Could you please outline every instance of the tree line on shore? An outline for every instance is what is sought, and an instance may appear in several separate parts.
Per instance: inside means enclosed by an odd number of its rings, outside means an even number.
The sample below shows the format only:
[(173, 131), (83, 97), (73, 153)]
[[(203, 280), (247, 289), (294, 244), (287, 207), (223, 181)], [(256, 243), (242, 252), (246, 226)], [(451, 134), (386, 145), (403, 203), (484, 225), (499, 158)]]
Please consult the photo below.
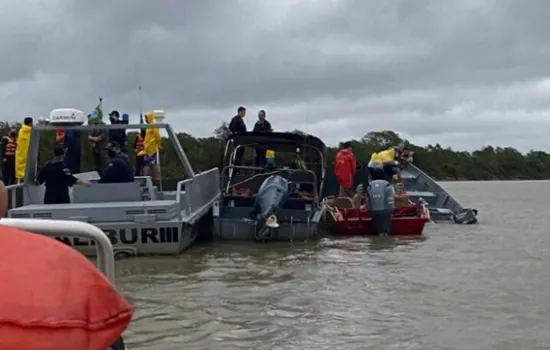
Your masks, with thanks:
[[(397, 144), (401, 141), (407, 142), (410, 149), (414, 151), (414, 163), (431, 176), (438, 180), (513, 180), (550, 179), (550, 154), (542, 151), (531, 150), (526, 155), (511, 147), (486, 146), (474, 152), (458, 151), (437, 144), (424, 147), (413, 144), (401, 139), (399, 135), (392, 131), (386, 130), (369, 132), (359, 140), (341, 140), (351, 142), (354, 153), (360, 166), (366, 166), (372, 153), (382, 150)], [(181, 132), (177, 134), (178, 139), (196, 172), (204, 171), (216, 167), (221, 167), (224, 148), (224, 138), (229, 134), (225, 123), (214, 131), (213, 136), (204, 138), (196, 138), (189, 134)], [(176, 179), (184, 177), (184, 171), (169, 140), (163, 138), (163, 144), (160, 160), (163, 179)], [(42, 132), (40, 141), (39, 164), (43, 164), (53, 157), (53, 151), (55, 144), (55, 132)], [(92, 169), (91, 147), (86, 133), (82, 132), (82, 171), (87, 171)], [(128, 132), (127, 148), (130, 159), (134, 160), (133, 145), (137, 132)], [(338, 148), (337, 147), (327, 147), (327, 161), (330, 169)], [(8, 123), (0, 122), (0, 134), (3, 138), (7, 134), (10, 127)], [(248, 152), (248, 159), (252, 157), (252, 152)], [(291, 131), (300, 134), (299, 130)]]

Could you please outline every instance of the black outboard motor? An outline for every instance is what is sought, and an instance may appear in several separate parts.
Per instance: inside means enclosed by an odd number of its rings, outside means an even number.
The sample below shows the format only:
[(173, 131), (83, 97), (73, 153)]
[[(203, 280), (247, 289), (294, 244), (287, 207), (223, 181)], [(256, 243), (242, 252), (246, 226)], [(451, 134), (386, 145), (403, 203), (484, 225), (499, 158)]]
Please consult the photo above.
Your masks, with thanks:
[(255, 198), (254, 208), (251, 214), (252, 218), (257, 221), (257, 238), (262, 239), (269, 238), (270, 229), (279, 227), (277, 213), (287, 198), (289, 193), (289, 181), (278, 175), (272, 175), (263, 182)]
[(392, 185), (386, 180), (374, 180), (371, 181), (367, 190), (367, 210), (369, 215), (372, 219), (373, 229), (373, 233), (379, 235), (387, 235), (391, 234), (391, 227), (393, 212), (395, 207), (394, 200), (394, 190)]

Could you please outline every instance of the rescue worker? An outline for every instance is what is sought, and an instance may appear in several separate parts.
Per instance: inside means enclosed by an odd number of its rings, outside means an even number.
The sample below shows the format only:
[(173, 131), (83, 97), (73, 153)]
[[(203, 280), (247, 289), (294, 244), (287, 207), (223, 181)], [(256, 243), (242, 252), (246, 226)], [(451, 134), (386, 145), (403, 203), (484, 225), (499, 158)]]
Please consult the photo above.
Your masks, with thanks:
[[(126, 153), (126, 129), (114, 129), (108, 131), (109, 138), (109, 142), (115, 142), (120, 145), (121, 152)], [(118, 111), (114, 110), (109, 115), (111, 125), (115, 125), (128, 124), (124, 122), (125, 121), (120, 119), (120, 115)]]
[(70, 203), (69, 188), (76, 184), (80, 184), (90, 186), (91, 182), (89, 181), (77, 179), (65, 165), (63, 161), (64, 149), (57, 145), (54, 151), (54, 159), (46, 163), (39, 171), (37, 178), (37, 183), (46, 185), (45, 186), (44, 204), (65, 204)]
[[(237, 115), (233, 117), (229, 125), (229, 129), (231, 133), (240, 133), (247, 132), (246, 124), (243, 120), (246, 114), (246, 108), (241, 106), (237, 110)], [(244, 148), (242, 146), (236, 150), (235, 154), (234, 163), (232, 163), (236, 166), (241, 166), (242, 164), (244, 152)], [(234, 174), (238, 174), (240, 171), (240, 169), (234, 169)]]
[(18, 145), (17, 145), (15, 158), (16, 176), (18, 182), (21, 182), (25, 176), (27, 160), (28, 151), (29, 151), (30, 140), (33, 122), (33, 118), (29, 117), (26, 117), (19, 131), (17, 139)]
[(80, 130), (67, 130), (65, 133), (63, 147), (65, 150), (65, 155), (64, 160), (65, 164), (72, 174), (77, 174), (81, 172), (81, 155), (82, 151), (81, 138), (81, 134)]
[[(158, 153), (160, 149), (162, 140), (160, 134), (159, 128), (147, 128), (145, 133), (144, 142), (144, 149), (138, 155), (144, 156), (143, 161), (143, 176), (149, 176), (152, 169), (152, 178), (154, 181), (158, 181), (160, 177), (160, 168), (158, 162)], [(148, 124), (154, 124), (154, 116), (153, 112), (147, 112), (145, 115), (145, 122)]]
[[(106, 134), (104, 129), (93, 129), (90, 133), (88, 138), (91, 143), (94, 168), (97, 172), (101, 173), (104, 168), (106, 163), (105, 154), (105, 147), (107, 143), (107, 139)], [(91, 115), (88, 119), (88, 125), (105, 125), (101, 118), (96, 115)]]
[(99, 183), (119, 183), (134, 182), (134, 170), (131, 165), (127, 155), (121, 151), (120, 145), (115, 142), (110, 142), (107, 147), (107, 155), (111, 161), (109, 165), (105, 168), (99, 181)]
[(369, 162), (368, 165), (369, 174), (372, 180), (385, 180), (391, 182), (394, 175), (399, 174), (399, 163), (396, 159), (397, 152), (396, 148), (391, 148), (377, 153), (373, 153)]
[(355, 157), (352, 151), (351, 142), (346, 142), (342, 145), (342, 149), (337, 153), (335, 160), (335, 174), (340, 187), (338, 196), (344, 196), (353, 197), (354, 194), (352, 189), (353, 183), (353, 179), (356, 172), (357, 165)]
[(11, 129), (7, 136), (3, 137), (0, 143), (0, 157), (2, 169), (2, 180), (6, 186), (16, 183), (15, 170), (15, 157), (17, 146), (17, 141), (16, 139), (17, 133), (15, 129)]
[(135, 172), (135, 176), (142, 176), (143, 174), (143, 167), (144, 155), (140, 155), (144, 149), (144, 140), (146, 132), (146, 129), (142, 129), (136, 136), (134, 143), (134, 149), (136, 156)]
[[(254, 124), (253, 132), (264, 133), (268, 133), (272, 132), (272, 128), (270, 123), (266, 119), (266, 114), (264, 110), (260, 110), (258, 113), (258, 121)], [(255, 160), (255, 166), (263, 168), (266, 166), (266, 151), (265, 147), (258, 147), (255, 151), (256, 155)]]

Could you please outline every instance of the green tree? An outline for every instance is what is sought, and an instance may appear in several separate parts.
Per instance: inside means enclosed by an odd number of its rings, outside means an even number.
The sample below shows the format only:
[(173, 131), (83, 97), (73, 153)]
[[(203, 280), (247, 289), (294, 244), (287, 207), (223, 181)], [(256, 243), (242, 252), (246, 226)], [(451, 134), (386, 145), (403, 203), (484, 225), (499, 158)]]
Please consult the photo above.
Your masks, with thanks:
[[(472, 152), (458, 151), (437, 144), (424, 147), (409, 143), (409, 147), (415, 152), (414, 163), (437, 180), (477, 180), (550, 179), (550, 154), (542, 151), (532, 150), (525, 155), (511, 147), (488, 146)], [(213, 167), (221, 167), (226, 137), (230, 134), (226, 123), (222, 123), (214, 132), (212, 137), (198, 138), (186, 133), (178, 133), (177, 137), (196, 172), (207, 170)], [(396, 132), (388, 130), (370, 132), (358, 140), (341, 140), (351, 142), (353, 150), (360, 166), (366, 166), (372, 153), (391, 147), (403, 140)], [(184, 171), (169, 140), (164, 139), (160, 158), (163, 179), (179, 179), (185, 176)], [(54, 132), (41, 134), (39, 164), (42, 164), (53, 157), (53, 150), (55, 142)], [(91, 152), (87, 137), (84, 132), (82, 136), (83, 155), (82, 159), (84, 171), (92, 169), (92, 159), (88, 156)], [(332, 162), (338, 149), (334, 147), (327, 147), (327, 155), (328, 171), (332, 171)], [(0, 136), (5, 136), (12, 125), (0, 121)], [(136, 133), (128, 132), (128, 149), (132, 151)], [(135, 155), (130, 151), (130, 159), (134, 161)], [(293, 130), (294, 133), (305, 134), (299, 130)], [(281, 155), (281, 159), (288, 159)], [(250, 156), (252, 152), (245, 153)]]

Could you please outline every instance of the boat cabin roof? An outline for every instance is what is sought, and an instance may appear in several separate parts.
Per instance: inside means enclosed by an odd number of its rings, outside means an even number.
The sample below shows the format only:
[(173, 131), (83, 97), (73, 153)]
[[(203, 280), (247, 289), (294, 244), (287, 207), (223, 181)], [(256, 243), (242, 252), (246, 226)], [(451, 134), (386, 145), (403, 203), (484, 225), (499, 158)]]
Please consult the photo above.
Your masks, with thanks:
[(227, 142), (232, 141), (235, 146), (253, 147), (257, 145), (264, 145), (275, 151), (284, 152), (295, 152), (297, 148), (306, 147), (315, 148), (324, 155), (327, 146), (318, 138), (312, 135), (302, 135), (290, 132), (273, 132), (269, 133), (259, 132), (246, 132), (244, 133), (236, 133), (232, 134), (228, 137)]

